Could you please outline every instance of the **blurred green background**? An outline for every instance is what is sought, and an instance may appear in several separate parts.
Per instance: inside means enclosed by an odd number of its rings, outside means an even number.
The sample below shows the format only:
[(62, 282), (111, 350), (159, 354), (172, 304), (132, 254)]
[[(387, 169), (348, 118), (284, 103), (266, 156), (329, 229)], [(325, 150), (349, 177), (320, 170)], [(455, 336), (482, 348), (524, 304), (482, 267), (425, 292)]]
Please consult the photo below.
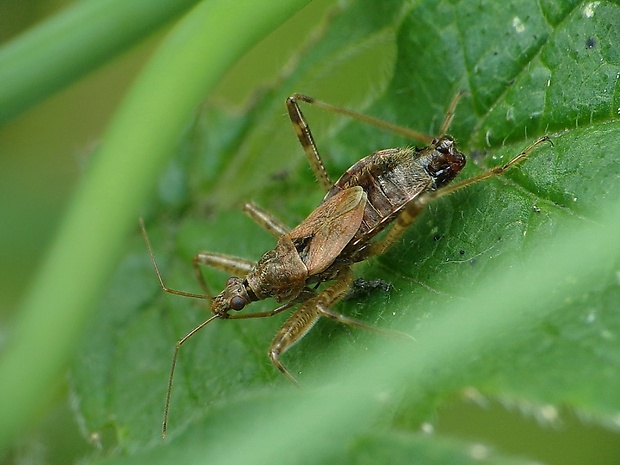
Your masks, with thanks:
[[(93, 150), (128, 88), (167, 31), (163, 30), (109, 63), (4, 124), (0, 130), (0, 342), (12, 315), (16, 310), (42, 256), (51, 242), (67, 205)], [(294, 52), (305, 41), (333, 1), (321, 0), (315, 2), (262, 42), (230, 71), (212, 97), (240, 106), (259, 85), (267, 83), (278, 74)], [(57, 405), (51, 406), (39, 425), (11, 451), (0, 451), (0, 463), (72, 463), (79, 456), (93, 451), (93, 446), (82, 437), (70, 410), (70, 402), (66, 388), (59, 392)], [(0, 43), (4, 43), (75, 2), (66, 0), (1, 0), (0, 5)]]
[[(49, 243), (91, 152), (128, 87), (162, 37), (158, 35), (148, 39), (132, 50), (0, 127), (0, 339), (39, 261)], [(569, 413), (562, 412), (563, 426), (551, 428), (545, 427), (537, 419), (524, 417), (521, 412), (494, 403), (484, 406), (458, 401), (439, 413), (435, 425), (443, 433), (475, 442), (492, 445), (498, 450), (550, 463), (577, 464), (596, 458), (598, 463), (620, 463), (618, 436), (604, 429), (583, 424)], [(317, 0), (263, 41), (229, 72), (212, 98), (240, 106), (260, 84), (270, 83), (334, 2), (330, 0)], [(59, 392), (57, 402), (13, 451), (0, 451), (0, 463), (71, 463), (94, 449), (82, 436), (71, 412), (69, 397), (65, 388)], [(61, 0), (1, 0), (0, 5), (0, 41), (4, 43), (72, 2)]]

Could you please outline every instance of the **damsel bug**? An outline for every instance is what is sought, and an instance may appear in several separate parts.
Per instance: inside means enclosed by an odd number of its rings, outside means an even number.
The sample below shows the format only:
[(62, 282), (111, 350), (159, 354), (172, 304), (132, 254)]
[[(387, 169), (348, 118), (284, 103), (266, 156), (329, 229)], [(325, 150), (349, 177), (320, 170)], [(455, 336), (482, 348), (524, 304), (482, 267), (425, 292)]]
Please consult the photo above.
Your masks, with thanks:
[[(164, 284), (143, 224), (142, 229), (153, 265), (162, 288), (167, 293), (211, 301), (211, 316), (178, 341), (173, 356), (165, 404), (162, 435), (166, 435), (173, 378), (180, 347), (191, 337), (215, 319), (238, 319), (270, 317), (299, 304), (275, 336), (268, 353), (273, 364), (293, 383), (298, 383), (280, 360), (281, 355), (308, 332), (321, 316), (354, 326), (386, 332), (332, 311), (331, 307), (345, 296), (354, 281), (351, 265), (385, 252), (396, 242), (430, 201), (482, 180), (498, 176), (525, 159), (531, 151), (545, 141), (551, 142), (547, 136), (541, 137), (508, 162), (457, 184), (447, 186), (466, 164), (465, 156), (458, 150), (452, 137), (445, 134), (452, 120), (461, 92), (451, 102), (441, 127), (439, 137), (435, 138), (299, 94), (289, 97), (286, 102), (290, 119), (315, 175), (326, 194), (319, 206), (300, 224), (291, 230), (271, 214), (251, 203), (244, 205), (245, 212), (278, 240), (275, 248), (265, 253), (258, 262), (210, 252), (200, 252), (193, 258), (193, 269), (204, 293), (198, 294), (171, 289)], [(358, 119), (428, 144), (422, 148), (397, 148), (380, 150), (358, 161), (333, 184), (325, 168), (309, 128), (298, 104), (299, 100), (330, 111)], [(223, 291), (212, 298), (200, 268), (206, 265), (231, 273)], [(250, 303), (272, 297), (282, 305), (272, 311), (255, 313), (238, 313)], [(377, 234), (393, 223), (392, 227), (380, 238), (373, 240)], [(334, 282), (321, 290), (317, 290), (319, 283)]]

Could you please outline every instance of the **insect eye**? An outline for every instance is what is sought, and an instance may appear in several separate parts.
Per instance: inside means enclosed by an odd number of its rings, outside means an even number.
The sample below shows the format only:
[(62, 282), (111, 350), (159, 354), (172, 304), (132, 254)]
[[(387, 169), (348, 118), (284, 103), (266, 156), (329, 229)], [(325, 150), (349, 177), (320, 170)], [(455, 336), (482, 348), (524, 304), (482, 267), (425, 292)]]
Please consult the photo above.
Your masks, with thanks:
[(236, 296), (232, 297), (229, 304), (232, 309), (237, 311), (241, 310), (245, 307), (246, 303), (245, 299), (239, 296)]

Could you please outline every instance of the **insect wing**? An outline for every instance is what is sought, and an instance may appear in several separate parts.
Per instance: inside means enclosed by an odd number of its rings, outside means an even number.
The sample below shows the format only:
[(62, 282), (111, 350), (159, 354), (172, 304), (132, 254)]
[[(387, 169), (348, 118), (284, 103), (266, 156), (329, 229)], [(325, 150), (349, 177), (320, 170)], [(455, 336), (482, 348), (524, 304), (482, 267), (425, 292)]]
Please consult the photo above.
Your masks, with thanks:
[(314, 210), (301, 224), (291, 231), (290, 236), (296, 242), (303, 243), (303, 250), (300, 251), (310, 275), (320, 273), (330, 266), (353, 237), (360, 227), (367, 199), (366, 193), (359, 185), (340, 192), (331, 197)]

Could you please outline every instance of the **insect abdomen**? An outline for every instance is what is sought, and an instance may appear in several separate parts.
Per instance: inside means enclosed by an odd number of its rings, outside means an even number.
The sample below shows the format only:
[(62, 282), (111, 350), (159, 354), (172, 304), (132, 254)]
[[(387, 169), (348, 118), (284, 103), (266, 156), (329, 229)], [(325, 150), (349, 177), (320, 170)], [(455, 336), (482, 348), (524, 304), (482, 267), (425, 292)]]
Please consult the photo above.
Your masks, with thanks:
[(359, 161), (346, 171), (327, 194), (325, 200), (339, 191), (355, 186), (361, 186), (367, 194), (367, 201), (361, 225), (355, 236), (354, 242), (363, 238), (367, 240), (378, 233), (395, 218), (405, 205), (421, 193), (432, 188), (434, 179), (420, 166), (415, 149), (409, 148), (381, 150)]

